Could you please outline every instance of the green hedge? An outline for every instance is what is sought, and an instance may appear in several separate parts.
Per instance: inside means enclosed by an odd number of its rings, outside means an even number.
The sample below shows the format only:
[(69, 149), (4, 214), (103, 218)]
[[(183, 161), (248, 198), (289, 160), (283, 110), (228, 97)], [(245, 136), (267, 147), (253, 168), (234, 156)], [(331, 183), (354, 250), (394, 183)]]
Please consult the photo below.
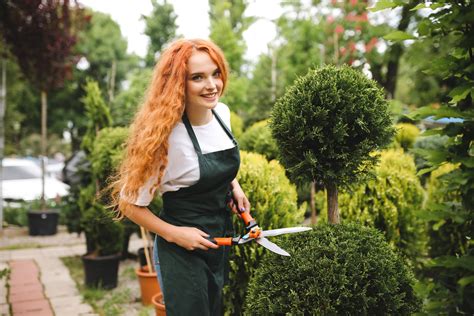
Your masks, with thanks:
[(243, 128), (244, 124), (242, 119), (239, 115), (234, 112), (231, 111), (231, 117), (230, 115), (232, 133), (237, 140), (239, 140), (243, 132)]
[(400, 123), (395, 126), (396, 130), (395, 141), (397, 145), (401, 147), (405, 150), (412, 148), (416, 140), (420, 133), (420, 130), (415, 125), (407, 123)]
[(413, 157), (399, 149), (383, 151), (381, 155), (380, 163), (375, 170), (375, 177), (366, 183), (358, 186), (351, 192), (345, 192), (339, 195), (339, 206), (343, 220), (356, 221), (370, 227), (374, 227), (383, 232), (388, 242), (393, 246), (399, 249), (402, 253), (413, 261), (424, 253), (426, 249), (426, 229), (424, 221), (419, 218), (417, 214), (422, 208), (424, 196), (424, 191), (416, 174), (416, 170)]
[(374, 229), (359, 226), (355, 224), (342, 224), (338, 225), (320, 225), (315, 227), (313, 231), (292, 235), (287, 238), (279, 238), (277, 243), (291, 254), (291, 257), (272, 255), (266, 256), (250, 282), (245, 311), (245, 315), (409, 315), (419, 310), (421, 301), (415, 296), (413, 289), (414, 278), (400, 257), (396, 255), (384, 240), (383, 236)]
[[(297, 207), (297, 196), (295, 186), (289, 182), (281, 165), (275, 160), (268, 162), (263, 155), (248, 152), (241, 151), (241, 167), (237, 177), (239, 182), (251, 203), (251, 214), (264, 230), (299, 225), (303, 220), (305, 205)], [(225, 308), (227, 312), (236, 315), (240, 314), (247, 291), (247, 285), (256, 267), (258, 267), (262, 258), (268, 254), (268, 250), (254, 243), (232, 247), (230, 259), (230, 284), (224, 290)], [(241, 234), (245, 232), (242, 220), (234, 216), (234, 226), (237, 230), (236, 233)]]
[(278, 150), (277, 145), (271, 133), (271, 131), (268, 125), (268, 120), (263, 120), (265, 121), (256, 122), (243, 133), (240, 139), (239, 145), (241, 149), (246, 151), (255, 152), (263, 155), (269, 160), (276, 159), (278, 155)]

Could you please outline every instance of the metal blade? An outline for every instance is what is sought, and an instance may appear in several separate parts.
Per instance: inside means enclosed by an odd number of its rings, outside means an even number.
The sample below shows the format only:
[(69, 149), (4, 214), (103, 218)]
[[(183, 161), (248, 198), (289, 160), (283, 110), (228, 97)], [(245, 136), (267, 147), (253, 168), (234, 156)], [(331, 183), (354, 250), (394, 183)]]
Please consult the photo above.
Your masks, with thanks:
[(293, 227), (289, 228), (283, 228), (279, 229), (269, 230), (262, 231), (261, 236), (264, 237), (268, 237), (277, 236), (282, 234), (297, 233), (312, 230), (312, 228), (310, 227)]
[(261, 245), (273, 252), (274, 252), (280, 255), (286, 256), (290, 256), (290, 254), (275, 244), (271, 242), (267, 239), (264, 237), (259, 238), (255, 239), (256, 242)]

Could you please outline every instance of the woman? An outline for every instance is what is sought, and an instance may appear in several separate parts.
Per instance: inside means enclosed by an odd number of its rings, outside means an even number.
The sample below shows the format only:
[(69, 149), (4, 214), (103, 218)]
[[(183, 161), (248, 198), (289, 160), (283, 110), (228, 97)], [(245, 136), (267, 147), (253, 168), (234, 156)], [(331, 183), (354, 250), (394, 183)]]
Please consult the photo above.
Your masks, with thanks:
[[(242, 211), (249, 211), (250, 205), (236, 178), (240, 162), (238, 146), (230, 131), (230, 112), (226, 105), (218, 102), (227, 84), (228, 68), (222, 52), (213, 42), (202, 40), (178, 40), (164, 51), (155, 69), (148, 94), (132, 125), (125, 158), (121, 166), (118, 180), (114, 186), (114, 195), (122, 217), (126, 216), (136, 223), (157, 234), (155, 245), (159, 257), (166, 310), (168, 315), (222, 315), (222, 292), (227, 264), (228, 249), (220, 248), (205, 238), (228, 235), (232, 230), (229, 206), (235, 214), (238, 208)], [(157, 218), (147, 207), (158, 189), (163, 196), (163, 210)], [(226, 198), (231, 195), (235, 198), (227, 206)]]

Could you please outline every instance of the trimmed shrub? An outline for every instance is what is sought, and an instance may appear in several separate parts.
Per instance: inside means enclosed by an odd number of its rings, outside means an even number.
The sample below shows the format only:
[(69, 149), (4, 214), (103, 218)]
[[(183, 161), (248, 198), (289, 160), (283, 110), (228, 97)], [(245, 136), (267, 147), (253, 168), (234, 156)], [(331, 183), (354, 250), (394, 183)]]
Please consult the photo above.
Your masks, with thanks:
[[(303, 220), (305, 204), (298, 208), (297, 203), (297, 196), (295, 186), (289, 182), (281, 165), (275, 160), (268, 162), (265, 157), (259, 154), (241, 151), (241, 167), (237, 178), (239, 182), (251, 203), (251, 213), (261, 227), (265, 230), (299, 225)], [(240, 246), (232, 247), (230, 258), (230, 273), (229, 284), (224, 288), (225, 311), (234, 315), (240, 315), (244, 299), (247, 294), (247, 284), (255, 269), (259, 265), (261, 260), (269, 251), (254, 243), (250, 243)], [(238, 234), (244, 234), (245, 230), (242, 220), (234, 215), (233, 222)]]
[(242, 119), (239, 115), (232, 111), (230, 112), (231, 116), (230, 115), (232, 133), (237, 140), (240, 140), (240, 138), (243, 132), (243, 126), (244, 124)]
[(375, 170), (375, 177), (366, 183), (356, 187), (351, 191), (340, 194), (339, 199), (339, 207), (345, 211), (341, 213), (342, 220), (356, 221), (366, 226), (374, 227), (383, 232), (389, 244), (398, 249), (407, 257), (413, 261), (426, 251), (426, 230), (424, 221), (419, 218), (417, 213), (422, 209), (424, 191), (417, 176), (414, 161), (411, 155), (405, 154), (402, 149), (382, 151), (380, 163)]
[(416, 140), (420, 133), (420, 130), (415, 125), (407, 123), (400, 123), (396, 125), (396, 129), (395, 142), (401, 147), (405, 150), (412, 148)]
[(242, 134), (239, 144), (241, 149), (246, 151), (255, 152), (263, 155), (269, 160), (277, 159), (278, 151), (277, 145), (271, 134), (271, 131), (268, 125), (268, 120), (266, 120), (255, 123)]
[(291, 257), (272, 255), (266, 256), (257, 270), (249, 285), (245, 314), (253, 315), (409, 315), (419, 310), (421, 303), (413, 291), (414, 278), (400, 257), (396, 255), (384, 240), (383, 236), (374, 229), (359, 226), (355, 224), (342, 224), (340, 225), (318, 225), (313, 231), (292, 235), (286, 238), (279, 238), (277, 243), (291, 254)]
[(94, 143), (90, 156), (92, 171), (96, 178), (105, 183), (108, 177), (113, 174), (123, 158), (124, 152), (124, 146), (129, 132), (128, 128), (115, 127), (117, 128), (105, 128), (100, 131), (95, 138)]
[(374, 81), (369, 79), (361, 72), (347, 66), (336, 67), (329, 65), (318, 69), (309, 71), (305, 76), (298, 78), (295, 82), (276, 103), (272, 111), (270, 126), (281, 155), (281, 163), (287, 168), (291, 176), (303, 181), (310, 182), (314, 180), (321, 181), (325, 184), (333, 183), (337, 186), (350, 185), (359, 180), (374, 166), (377, 160), (371, 153), (390, 143), (394, 133), (387, 102), (384, 97), (384, 92)]

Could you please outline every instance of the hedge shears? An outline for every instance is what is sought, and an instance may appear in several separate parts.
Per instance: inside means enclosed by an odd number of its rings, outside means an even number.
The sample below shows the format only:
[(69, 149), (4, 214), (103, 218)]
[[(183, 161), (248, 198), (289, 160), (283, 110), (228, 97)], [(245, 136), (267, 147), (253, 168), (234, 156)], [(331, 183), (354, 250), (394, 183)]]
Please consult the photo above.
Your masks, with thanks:
[(269, 230), (261, 230), (256, 221), (252, 217), (248, 211), (239, 211), (240, 214), (246, 226), (247, 233), (243, 236), (227, 237), (221, 237), (207, 238), (212, 242), (221, 246), (227, 246), (244, 244), (251, 241), (255, 241), (262, 246), (275, 253), (285, 256), (290, 256), (290, 254), (280, 247), (267, 239), (266, 237), (271, 237), (285, 234), (302, 232), (311, 230), (311, 227), (298, 227), (284, 228)]

